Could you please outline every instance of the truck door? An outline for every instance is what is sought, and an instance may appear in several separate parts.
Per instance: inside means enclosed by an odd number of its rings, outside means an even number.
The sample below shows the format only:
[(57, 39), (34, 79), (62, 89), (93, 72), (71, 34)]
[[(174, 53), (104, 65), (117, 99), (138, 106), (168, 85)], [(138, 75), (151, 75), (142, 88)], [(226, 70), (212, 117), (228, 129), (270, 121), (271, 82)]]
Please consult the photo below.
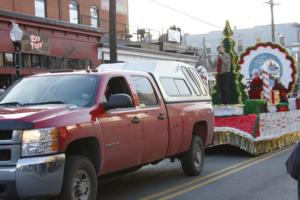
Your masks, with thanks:
[(131, 81), (137, 95), (139, 99), (140, 104), (139, 109), (141, 113), (143, 125), (144, 142), (143, 151), (143, 163), (154, 161), (165, 157), (167, 150), (169, 142), (169, 137), (168, 122), (166, 110), (161, 97), (161, 96), (154, 91), (158, 91), (156, 87), (152, 85), (150, 81), (147, 77), (141, 76), (131, 76)]
[[(100, 122), (102, 128), (104, 149), (103, 169), (102, 173), (106, 173), (128, 168), (139, 165), (141, 164), (142, 154), (142, 141), (143, 143), (142, 134), (142, 125), (141, 120), (139, 115), (140, 111), (135, 108), (137, 107), (133, 106), (126, 108), (118, 109), (114, 109), (106, 111), (105, 115), (101, 117)], [(129, 89), (127, 81), (124, 77), (115, 77), (110, 79), (106, 87), (105, 95), (103, 97), (103, 102), (107, 101), (111, 95), (116, 94), (126, 94), (132, 97), (132, 95)]]

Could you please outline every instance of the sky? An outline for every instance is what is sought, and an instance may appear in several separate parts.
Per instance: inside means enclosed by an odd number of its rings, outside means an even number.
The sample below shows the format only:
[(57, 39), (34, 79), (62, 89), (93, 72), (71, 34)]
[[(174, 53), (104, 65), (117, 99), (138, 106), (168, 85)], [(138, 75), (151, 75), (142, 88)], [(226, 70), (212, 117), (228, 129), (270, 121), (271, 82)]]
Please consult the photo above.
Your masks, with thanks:
[[(129, 23), (131, 29), (136, 29), (137, 27), (141, 27), (154, 30), (152, 32), (166, 32), (166, 29), (172, 25), (180, 27), (183, 33), (196, 34), (207, 33), (211, 31), (217, 31), (222, 30), (225, 25), (225, 20), (229, 20), (232, 27), (240, 28), (250, 28), (259, 25), (266, 25), (271, 23), (270, 5), (264, 3), (268, 0), (186, 0), (128, 0), (129, 8)], [(287, 23), (296, 22), (300, 23), (300, 0), (273, 0), (280, 5), (274, 7), (275, 23)], [(188, 14), (194, 17), (208, 22), (214, 26), (202, 22), (202, 21), (191, 18), (157, 4), (155, 1), (164, 4)]]

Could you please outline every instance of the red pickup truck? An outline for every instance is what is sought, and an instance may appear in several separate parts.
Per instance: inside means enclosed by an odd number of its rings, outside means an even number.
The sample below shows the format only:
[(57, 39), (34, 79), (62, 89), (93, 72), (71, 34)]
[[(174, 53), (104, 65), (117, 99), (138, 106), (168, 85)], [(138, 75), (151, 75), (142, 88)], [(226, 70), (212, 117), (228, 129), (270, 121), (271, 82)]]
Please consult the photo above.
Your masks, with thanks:
[(10, 199), (47, 196), (59, 196), (55, 199), (72, 200), (95, 200), (97, 195), (97, 177), (140, 167), (147, 164), (154, 164), (165, 158), (180, 159), (184, 173), (189, 176), (200, 175), (203, 166), (204, 152), (203, 148), (212, 142), (214, 122), (212, 104), (206, 87), (192, 67), (183, 63), (173, 62), (151, 62), (147, 63), (104, 65), (97, 70), (89, 71), (51, 73), (26, 77), (13, 84), (0, 98), (0, 199)]

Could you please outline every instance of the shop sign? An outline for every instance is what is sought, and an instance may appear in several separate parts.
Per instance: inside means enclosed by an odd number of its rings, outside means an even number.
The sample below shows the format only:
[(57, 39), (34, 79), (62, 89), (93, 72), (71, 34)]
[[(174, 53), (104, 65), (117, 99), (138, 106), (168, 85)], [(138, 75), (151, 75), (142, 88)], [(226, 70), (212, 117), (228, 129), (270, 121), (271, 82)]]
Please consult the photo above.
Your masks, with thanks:
[(47, 35), (38, 33), (25, 33), (22, 42), (22, 51), (23, 53), (38, 54), (49, 55), (49, 38)]

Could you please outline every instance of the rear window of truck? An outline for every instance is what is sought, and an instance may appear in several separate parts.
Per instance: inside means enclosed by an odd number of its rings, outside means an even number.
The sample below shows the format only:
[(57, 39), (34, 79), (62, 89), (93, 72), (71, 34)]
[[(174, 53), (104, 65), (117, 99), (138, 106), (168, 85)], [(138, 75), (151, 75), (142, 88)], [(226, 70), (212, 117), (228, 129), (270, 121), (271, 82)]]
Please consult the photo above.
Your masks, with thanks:
[(207, 90), (202, 82), (202, 81), (200, 77), (196, 71), (190, 68), (182, 67), (181, 68), (183, 73), (192, 87), (194, 92), (195, 92), (197, 96), (202, 96), (200, 95), (207, 96), (208, 94)]
[(184, 79), (173, 78), (167, 77), (162, 77), (161, 76), (160, 81), (164, 89), (168, 96), (191, 96), (191, 92), (186, 83)]
[(188, 81), (190, 85), (191, 85), (194, 92), (197, 96), (201, 96), (201, 92), (200, 89), (195, 82), (195, 81), (191, 75), (185, 67), (183, 67), (181, 68), (184, 75)]
[(204, 85), (200, 76), (196, 71), (195, 69), (188, 68), (188, 70), (196, 83), (201, 92), (204, 96), (207, 96), (208, 94), (206, 87)]

